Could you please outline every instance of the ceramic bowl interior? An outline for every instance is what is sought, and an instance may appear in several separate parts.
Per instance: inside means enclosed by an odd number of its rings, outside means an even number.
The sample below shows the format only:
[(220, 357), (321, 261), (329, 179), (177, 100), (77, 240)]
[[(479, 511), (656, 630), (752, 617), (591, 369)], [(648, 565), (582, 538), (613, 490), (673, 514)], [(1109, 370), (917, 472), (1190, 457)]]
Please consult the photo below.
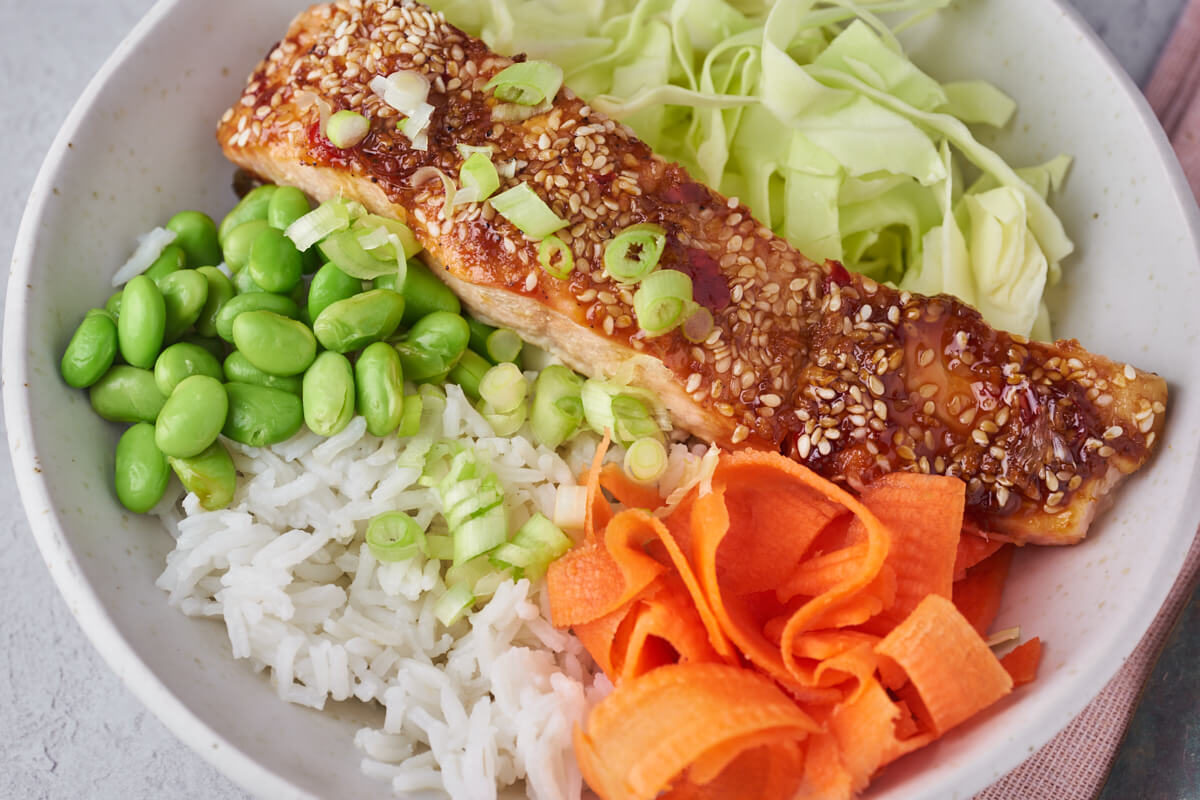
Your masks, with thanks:
[[(232, 658), (222, 625), (183, 617), (154, 585), (172, 541), (155, 520), (123, 513), (112, 495), (110, 459), (119, 431), (92, 414), (85, 393), (68, 390), (57, 377), (57, 360), (82, 312), (109, 296), (111, 274), (129, 253), (136, 236), (182, 208), (201, 208), (218, 217), (232, 206), (231, 170), (212, 136), (217, 118), (238, 95), (245, 76), (303, 4), (303, 0), (164, 0), (143, 20), (93, 82), (66, 123), (37, 182), (18, 241), (4, 334), (5, 398), (10, 444), (26, 509), (43, 554), (70, 607), (113, 669), (176, 733), (242, 785), (265, 797), (377, 798), (385, 786), (360, 774), (352, 736), (362, 713), (347, 707), (320, 714), (279, 702), (264, 676)], [(1194, 350), (1200, 325), (1190, 305), (1200, 292), (1196, 210), (1161, 134), (1133, 86), (1072, 13), (1044, 0), (965, 0), (909, 35), (918, 61), (941, 80), (983, 77), (994, 81), (1021, 101), (1017, 120), (993, 139), (1015, 163), (1036, 163), (1064, 151), (1077, 157), (1065, 190), (1055, 203), (1078, 247), (1054, 296), (1057, 334), (1079, 338), (1088, 348), (1163, 374), (1173, 391), (1164, 445), (1151, 465), (1129, 481), (1083, 545), (1063, 549), (1029, 548), (1018, 554), (1000, 620), (1048, 643), (1040, 679), (935, 745), (890, 767), (871, 789), (870, 798), (965, 798), (1010, 770), (1066, 724), (1105, 684), (1139, 640), (1172, 583), (1196, 529), (1197, 445), (1200, 440), (1200, 362)]]

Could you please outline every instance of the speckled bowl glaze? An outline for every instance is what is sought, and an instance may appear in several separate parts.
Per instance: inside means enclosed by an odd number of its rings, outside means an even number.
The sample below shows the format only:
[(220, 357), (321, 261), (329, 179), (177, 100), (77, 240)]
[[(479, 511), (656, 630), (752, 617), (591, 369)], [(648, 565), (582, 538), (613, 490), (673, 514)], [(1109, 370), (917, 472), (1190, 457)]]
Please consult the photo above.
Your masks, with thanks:
[[(110, 294), (109, 277), (129, 253), (135, 236), (182, 208), (201, 208), (218, 217), (232, 205), (231, 174), (212, 137), (215, 121), (240, 90), (245, 76), (304, 0), (163, 0), (133, 31), (85, 91), (55, 141), (33, 191), (16, 246), (4, 331), (4, 394), (11, 451), (26, 510), (46, 562), (71, 609), (108, 663), (174, 732), (247, 789), (264, 797), (364, 798), (381, 796), (386, 786), (359, 774), (353, 710), (318, 713), (280, 703), (264, 677), (233, 658), (221, 625), (182, 617), (153, 584), (172, 542), (155, 520), (123, 513), (111, 490), (111, 456), (119, 430), (92, 415), (85, 393), (68, 389), (57, 376), (57, 361), (79, 317)], [(1139, 93), (1073, 13), (1045, 0), (965, 0), (910, 36), (917, 61), (942, 80), (984, 77), (996, 82), (1020, 100), (1019, 117), (995, 142), (1016, 163), (1034, 163), (1064, 151), (1077, 157), (1065, 191), (1055, 203), (1078, 247), (1054, 296), (1057, 330), (1092, 349), (1165, 375), (1173, 391), (1163, 446), (1151, 464), (1124, 486), (1085, 543), (1067, 549), (1026, 549), (1018, 554), (998, 626), (1017, 625), (1048, 643), (1040, 679), (933, 746), (888, 768), (867, 794), (874, 799), (967, 798), (1011, 769), (1059, 730), (1101, 689), (1140, 640), (1176, 576), (1197, 526), (1197, 447), (1200, 437), (1200, 360), (1195, 351), (1200, 322), (1192, 307), (1200, 292), (1197, 210), (1167, 144)]]

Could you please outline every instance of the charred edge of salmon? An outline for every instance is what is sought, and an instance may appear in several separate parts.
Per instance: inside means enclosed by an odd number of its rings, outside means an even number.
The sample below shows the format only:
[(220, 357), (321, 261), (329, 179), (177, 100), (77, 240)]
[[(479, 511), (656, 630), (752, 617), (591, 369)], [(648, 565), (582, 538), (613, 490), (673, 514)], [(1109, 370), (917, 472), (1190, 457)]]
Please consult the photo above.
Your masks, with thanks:
[[(968, 484), (968, 509), (982, 527), (1025, 541), (1065, 543), (1082, 537), (1101, 497), (1147, 459), (1163, 426), (1167, 387), (1161, 378), (1086, 352), (1074, 340), (1045, 345), (991, 329), (974, 310), (952, 298), (911, 295), (849, 273), (838, 263), (813, 264), (755, 220), (746, 207), (692, 180), (683, 169), (654, 155), (628, 128), (602, 116), (564, 87), (548, 110), (518, 123), (493, 118), (494, 99), (482, 87), (510, 62), (417, 3), (371, 2), (318, 6), (301, 15), (253, 73), (240, 100), (221, 120), (217, 134), (230, 160), (265, 177), (300, 186), (321, 200), (342, 193), (407, 222), (470, 308), (553, 347), (584, 373), (606, 372), (630, 355), (645, 354), (657, 363), (641, 380), (664, 396), (681, 425), (721, 445), (781, 449), (822, 474), (855, 487), (895, 469), (957, 475)], [(649, 339), (636, 329), (631, 288), (610, 282), (601, 271), (603, 248), (616, 231), (648, 220), (668, 230), (668, 246), (660, 265), (692, 275), (698, 301), (714, 311), (715, 331), (702, 343), (689, 343), (677, 332)], [(525, 181), (569, 224), (559, 235), (572, 249), (577, 269), (567, 282), (551, 278), (537, 266), (537, 245), (483, 203), (457, 206), (447, 219), (439, 180), (412, 185), (422, 167), (435, 167), (454, 177), (462, 161), (459, 144), (494, 146), (496, 163), (511, 163), (516, 173), (500, 189)], [(399, 115), (369, 92), (370, 77), (404, 69), (422, 71), (433, 83), (429, 150), (416, 151), (394, 128)], [(318, 132), (318, 109), (295, 102), (299, 91), (316, 93), (334, 109), (351, 108), (370, 118), (373, 130), (359, 147), (338, 151)]]

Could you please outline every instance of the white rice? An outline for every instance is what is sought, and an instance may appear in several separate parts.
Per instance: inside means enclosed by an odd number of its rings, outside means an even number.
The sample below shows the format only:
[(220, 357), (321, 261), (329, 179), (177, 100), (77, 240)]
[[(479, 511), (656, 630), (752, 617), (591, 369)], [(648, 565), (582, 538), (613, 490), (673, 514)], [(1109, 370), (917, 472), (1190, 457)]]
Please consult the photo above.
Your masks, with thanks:
[[(469, 800), (494, 799), (503, 788), (522, 781), (528, 798), (580, 798), (583, 783), (572, 753), (571, 730), (611, 687), (574, 637), (551, 627), (542, 591), (525, 580), (505, 582), (473, 615), (447, 629), (436, 620), (432, 607), (444, 588), (438, 562), (378, 563), (362, 540), (367, 520), (382, 511), (406, 510), (425, 528), (441, 526), (436, 494), (418, 484), (419, 469), (396, 464), (412, 440), (368, 436), (361, 416), (329, 440), (306, 432), (270, 448), (249, 448), (227, 441), (240, 473), (235, 501), (223, 511), (203, 512), (193, 494), (163, 508), (160, 514), (178, 541), (157, 583), (184, 614), (224, 619), (234, 656), (266, 670), (280, 699), (320, 709), (330, 699), (379, 703), (386, 712), (382, 729), (362, 728), (356, 735), (365, 773), (390, 781), (395, 792)], [(493, 467), (504, 486), (512, 531), (537, 510), (552, 516), (557, 485), (569, 485), (595, 448), (594, 438), (580, 437), (564, 459), (523, 436), (497, 437), (456, 386), (448, 385), (445, 414), (425, 413), (419, 437), (453, 438), (470, 445)]]

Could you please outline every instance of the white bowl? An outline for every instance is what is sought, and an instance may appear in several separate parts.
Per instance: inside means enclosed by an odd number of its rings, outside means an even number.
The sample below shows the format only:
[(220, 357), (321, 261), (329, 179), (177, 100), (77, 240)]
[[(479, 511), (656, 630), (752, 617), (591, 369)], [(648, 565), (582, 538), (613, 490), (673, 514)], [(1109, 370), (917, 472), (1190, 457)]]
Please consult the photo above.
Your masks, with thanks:
[[(111, 493), (111, 455), (119, 431), (92, 414), (85, 393), (68, 389), (58, 377), (57, 361), (82, 312), (107, 298), (111, 273), (126, 258), (135, 236), (180, 209), (196, 207), (220, 216), (232, 205), (231, 174), (214, 141), (213, 127), (259, 57), (276, 41), (304, 0), (164, 0), (137, 26), (89, 86), (63, 126), (35, 185), (17, 242), (4, 329), (4, 394), (11, 451), (25, 508), (45, 559), (70, 608), (112, 668), (174, 732), (244, 787), (264, 797), (378, 798), (387, 787), (359, 773), (352, 712), (318, 713), (281, 703), (261, 675), (233, 658), (222, 626), (181, 616), (154, 585), (172, 541), (154, 519), (124, 513)], [(941, 79), (988, 77), (1019, 99), (1019, 117), (996, 143), (1015, 162), (1032, 163), (1066, 151), (1078, 159), (1057, 206), (1079, 247), (1056, 298), (1057, 330), (1095, 350), (1165, 375), (1173, 390), (1163, 447), (1150, 465), (1126, 484), (1085, 543), (1068, 549), (1026, 549), (1017, 556), (998, 626), (1016, 625), (1046, 642), (1046, 657), (1038, 680), (936, 744), (888, 768), (869, 792), (872, 798), (966, 798), (1010, 770), (1069, 722), (1109, 679), (1137, 644), (1174, 580), (1197, 526), (1197, 446), (1200, 440), (1200, 360), (1194, 352), (1200, 325), (1192, 307), (1200, 292), (1199, 214), (1167, 143), (1137, 90), (1073, 13), (1044, 0), (966, 0), (911, 36), (918, 60)]]

